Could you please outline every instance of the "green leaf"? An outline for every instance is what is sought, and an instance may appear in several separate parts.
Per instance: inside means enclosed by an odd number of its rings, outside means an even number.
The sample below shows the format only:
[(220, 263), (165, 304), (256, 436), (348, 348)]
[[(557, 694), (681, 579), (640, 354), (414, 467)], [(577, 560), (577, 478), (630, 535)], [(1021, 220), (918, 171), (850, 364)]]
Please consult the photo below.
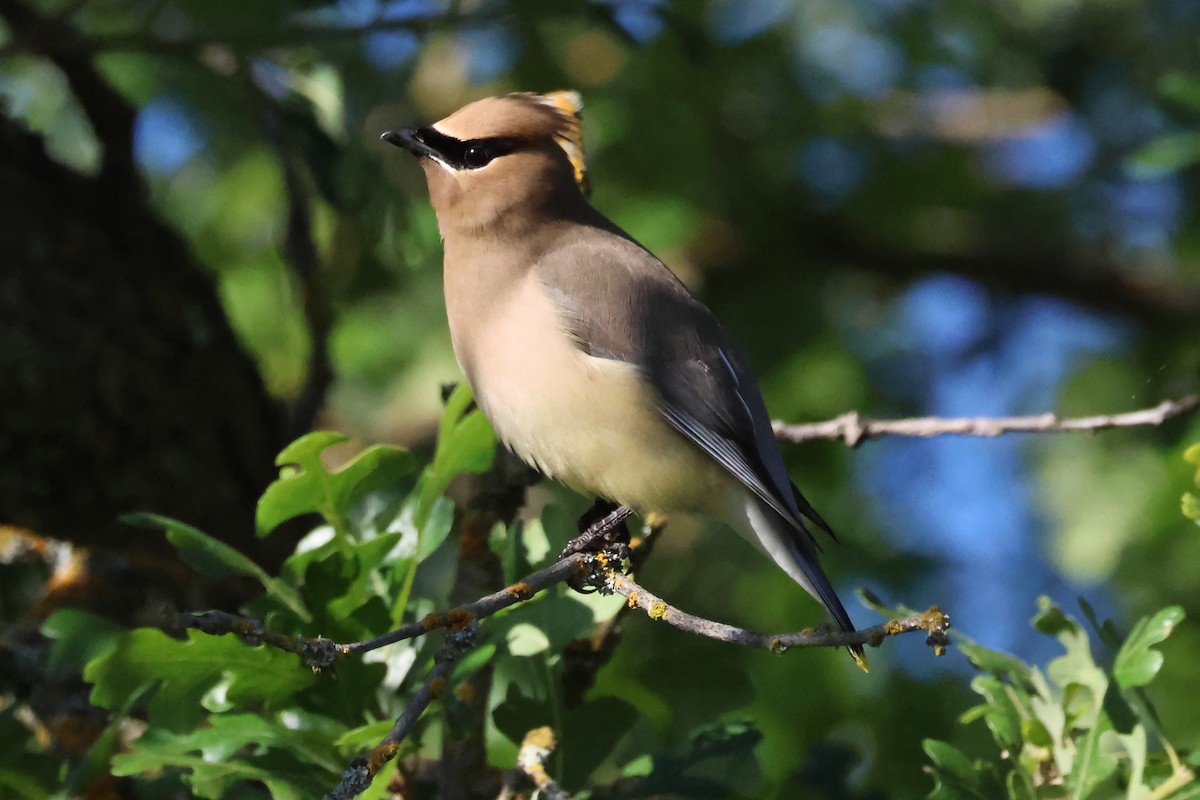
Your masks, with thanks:
[(460, 661), (455, 664), (450, 676), (451, 683), (457, 684), (491, 662), (498, 649), (495, 644), (489, 643), (475, 648), (465, 655)]
[(290, 728), (276, 721), (248, 713), (211, 716), (208, 726), (178, 735), (161, 729), (152, 729), (133, 743), (132, 751), (113, 758), (113, 775), (129, 776), (172, 768), (184, 770), (194, 794), (200, 797), (221, 797), (233, 782), (250, 780), (264, 782), (270, 787), (272, 797), (307, 797), (313, 785), (331, 784), (343, 766), (327, 744), (328, 736), (311, 730)]
[(1113, 666), (1113, 676), (1123, 690), (1146, 685), (1155, 677), (1163, 663), (1163, 655), (1153, 648), (1167, 639), (1179, 623), (1184, 619), (1185, 614), (1181, 606), (1172, 606), (1161, 610), (1149, 618), (1143, 618), (1136, 624), (1115, 658)]
[(40, 631), (55, 643), (51, 647), (46, 671), (53, 675), (79, 674), (89, 662), (112, 651), (124, 631), (121, 627), (102, 617), (77, 609), (60, 609), (44, 621)]
[(414, 521), (417, 528), (423, 532), (430, 515), (452, 479), (460, 473), (480, 473), (490, 468), (495, 455), (495, 437), (489, 421), (478, 409), (467, 411), (473, 400), (469, 386), (461, 382), (450, 395), (439, 423), (438, 440), (433, 462), (427, 469), (417, 490), (418, 495)]
[(263, 580), (268, 578), (267, 574), (249, 558), (232, 547), (185, 523), (162, 515), (146, 512), (136, 512), (122, 515), (121, 521), (140, 528), (163, 531), (169, 541), (188, 565), (205, 577), (222, 578), (237, 575), (251, 576)]
[(990, 675), (979, 675), (971, 683), (972, 688), (987, 699), (987, 704), (981, 707), (981, 715), (994, 737), (998, 745), (1009, 750), (1019, 750), (1022, 744), (1021, 728), (1022, 716), (1011, 693), (1011, 688), (1005, 685), (1000, 679)]
[(422, 561), (434, 552), (445, 540), (452, 529), (454, 517), (454, 503), (445, 497), (439, 497), (434, 500), (432, 508), (425, 525), (419, 537), (416, 556), (418, 561)]
[(1128, 734), (1116, 734), (1121, 745), (1129, 757), (1129, 771), (1127, 797), (1132, 798), (1141, 798), (1149, 791), (1145, 784), (1144, 776), (1147, 759), (1148, 743), (1145, 727), (1138, 723)]
[(860, 587), (855, 591), (860, 600), (866, 607), (887, 618), (896, 618), (918, 613), (902, 604), (893, 607), (886, 604), (871, 590), (865, 587)]
[(303, 621), (312, 621), (312, 616), (304, 601), (292, 586), (272, 577), (249, 558), (230, 546), (187, 524), (165, 516), (146, 512), (136, 512), (121, 516), (122, 521), (138, 527), (164, 531), (168, 540), (188, 565), (204, 576), (217, 578), (239, 575), (251, 576), (258, 580), (268, 594), (278, 599)]
[(989, 800), (985, 794), (979, 774), (981, 765), (977, 762), (973, 762), (961, 751), (943, 740), (925, 739), (921, 745), (934, 766), (935, 787), (930, 797), (961, 798), (965, 797)]
[[(1184, 451), (1183, 458), (1194, 465), (1200, 468), (1200, 444), (1192, 445)], [(1196, 477), (1197, 485), (1200, 485), (1200, 469), (1198, 469)]]
[(1198, 525), (1200, 525), (1200, 497), (1189, 492), (1182, 495), (1181, 508), (1184, 515), (1191, 519)]
[(1174, 72), (1163, 76), (1159, 79), (1157, 88), (1160, 94), (1168, 99), (1196, 110), (1200, 111), (1200, 80), (1195, 76), (1182, 72)]
[(411, 454), (402, 449), (383, 445), (372, 445), (337, 471), (329, 472), (321, 461), (321, 453), (330, 446), (347, 441), (348, 437), (336, 432), (318, 431), (306, 435), (287, 446), (276, 459), (276, 464), (281, 467), (280, 477), (270, 485), (259, 500), (256, 513), (256, 524), (260, 536), (265, 535), (287, 520), (304, 514), (318, 513), (343, 537), (348, 536), (347, 515), (357, 501), (370, 491), (394, 483), (414, 469), (415, 461)]
[(1029, 667), (1023, 662), (1014, 656), (987, 648), (972, 642), (963, 641), (956, 635), (955, 647), (970, 660), (973, 665), (980, 669), (1001, 677), (1007, 676), (1025, 683), (1029, 681)]
[(263, 646), (251, 647), (232, 636), (211, 636), (195, 630), (188, 630), (186, 640), (174, 639), (155, 629), (137, 629), (123, 635), (112, 652), (91, 662), (84, 672), (84, 679), (93, 684), (90, 701), (101, 708), (118, 709), (131, 697), (151, 686), (160, 686), (149, 705), (151, 723), (172, 726), (192, 726), (204, 715), (198, 699), (218, 681), (227, 681), (226, 697), (233, 704), (263, 703), (270, 705), (288, 699), (316, 679), (295, 655)]
[(1186, 132), (1168, 135), (1150, 142), (1133, 155), (1130, 162), (1136, 174), (1144, 175), (1179, 171), (1200, 161), (1200, 133)]
[(1076, 755), (1066, 780), (1073, 800), (1083, 800), (1091, 795), (1093, 791), (1117, 769), (1117, 761), (1101, 747), (1103, 734), (1112, 731), (1111, 725), (1106, 716), (1100, 715), (1091, 727), (1087, 729), (1077, 743)]

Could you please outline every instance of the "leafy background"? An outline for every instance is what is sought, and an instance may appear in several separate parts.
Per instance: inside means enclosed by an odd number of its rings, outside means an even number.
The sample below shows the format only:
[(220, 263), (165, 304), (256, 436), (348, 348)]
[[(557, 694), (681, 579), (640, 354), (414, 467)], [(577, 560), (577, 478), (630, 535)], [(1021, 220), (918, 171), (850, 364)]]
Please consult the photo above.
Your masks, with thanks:
[[(48, 158), (119, 209), (120, 185), (105, 181), (117, 153), (71, 58), (82, 59), (132, 107), (131, 170), (147, 191), (134, 200), (182, 238), (184, 253), (151, 262), (154, 275), (189, 269), (206, 278), (182, 296), (219, 299), (211, 309), (146, 293), (167, 323), (126, 314), (137, 243), (115, 247), (117, 267), (101, 266), (102, 237), (72, 251), (70, 230), (46, 238), (57, 261), (42, 263), (20, 235), (74, 206), (66, 183), (9, 180), (32, 163), (6, 126), (4, 207), (9, 220), (2, 243), (11, 256), (0, 362), (12, 381), (0, 520), (99, 551), (140, 552), (159, 536), (113, 519), (137, 510), (180, 518), (255, 558), (275, 584), (251, 608), (284, 631), (355, 639), (447, 602), (454, 578), (453, 507), (438, 499), (458, 468), (480, 469), (488, 447), (476, 441), (474, 460), (432, 461), (445, 384), (457, 379), (440, 300), (440, 246), (419, 170), (377, 136), (388, 127), (437, 119), (472, 98), (511, 89), (581, 90), (595, 204), (658, 254), (706, 299), (748, 350), (774, 415), (793, 422), (857, 410), (872, 416), (1117, 412), (1197, 389), (1200, 276), (1194, 163), (1200, 158), (1200, 12), (1190, 0), (991, 2), (882, 1), (538, 2), (107, 0), (1, 3), (0, 88), (6, 121), (38, 133)], [(1078, 436), (873, 441), (854, 451), (829, 443), (787, 449), (792, 475), (842, 535), (824, 559), (844, 597), (863, 584), (890, 603), (941, 604), (980, 646), (1017, 655), (1065, 689), (1052, 658), (1083, 659), (1073, 629), (1036, 602), (1041, 594), (1074, 615), (1079, 595), (1122, 632), (1175, 606), (1195, 619), (1200, 542), (1178, 504), (1192, 477), (1182, 451), (1200, 438), (1195, 418), (1157, 429)], [(634, 618), (588, 696), (594, 714), (562, 721), (559, 775), (568, 788), (604, 784), (651, 752), (685, 765), (710, 739), (721, 743), (707, 770), (744, 796), (913, 797), (957, 772), (931, 738), (998, 763), (996, 683), (1008, 681), (1032, 698), (1027, 673), (987, 667), (981, 677), (961, 650), (935, 662), (917, 641), (889, 641), (864, 677), (831, 653), (742, 653)], [(417, 679), (432, 652), (419, 646), (347, 671), (333, 684), (286, 667), (288, 656), (194, 635), (177, 642), (118, 630), (45, 601), (46, 559), (5, 556), (5, 727), (27, 731), (26, 637), (41, 624), (56, 671), (106, 685), (104, 663), (130, 677), (92, 702), (141, 720), (155, 737), (112, 764), (128, 775), (176, 757), (196, 794), (249, 791), (212, 767), (256, 741), (263, 749), (238, 763), (277, 792), (335, 773), (398, 707), (373, 688)], [(641, 572), (647, 585), (692, 612), (760, 629), (795, 629), (818, 619), (813, 605), (746, 545), (716, 531), (679, 523), (658, 544)], [(495, 625), (491, 762), (511, 766), (521, 728), (552, 707), (561, 647), (607, 612), (559, 593)], [(297, 489), (323, 517), (256, 540), (253, 510), (287, 441), (311, 428), (345, 431), (351, 440), (323, 452), (336, 465), (373, 443), (403, 445), (415, 455), (366, 455), (367, 498), (350, 508)], [(247, 404), (212, 380), (187, 384), (172, 359), (89, 357), (86, 371), (54, 369), (66, 330), (111, 311), (95, 339), (149, 354), (170, 324), (247, 354), (262, 405)], [(89, 717), (102, 735), (77, 752), (47, 734), (3, 772), (11, 786), (92, 786), (131, 733), (108, 717)], [(1149, 693), (1177, 751), (1195, 750), (1198, 635), (1184, 622)], [(538, 487), (520, 539), (493, 538), (507, 571), (545, 558), (586, 503), (552, 487)], [(281, 678), (264, 686), (244, 679), (249, 666), (149, 694), (135, 659), (144, 650), (180, 649), (180, 663), (254, 663)], [(187, 387), (153, 408), (180, 419), (156, 428), (107, 388), (124, 370), (141, 382)], [(240, 452), (245, 465), (210, 467), (160, 493), (122, 488), (174, 479), (170, 466), (215, 442)], [(183, 609), (227, 604), (259, 593), (257, 575), (209, 567), (242, 593), (172, 598)], [(194, 442), (153, 467), (126, 456), (128, 443), (162, 448), (191, 436)], [(140, 621), (141, 597), (83, 604), (125, 623)], [(973, 683), (990, 702), (984, 725), (962, 723)], [(320, 548), (291, 553), (304, 533), (326, 523), (335, 536)], [(74, 425), (78, 409), (113, 406), (108, 425)], [(182, 779), (172, 770), (137, 785), (148, 796)], [(237, 475), (240, 503), (203, 490)], [(62, 704), (34, 703), (51, 733)], [(311, 476), (321, 449), (310, 439), (300, 462)], [(28, 24), (28, 10), (74, 33)], [(1097, 716), (1077, 709), (1082, 731), (1098, 730)], [(437, 731), (422, 737), (425, 757), (436, 756)], [(174, 544), (205, 540), (174, 525)], [(1130, 689), (1098, 654), (1107, 681)], [(851, 603), (858, 622), (876, 621), (869, 608)], [(83, 386), (82, 407), (56, 406)], [(61, 274), (44, 294), (27, 287)]]

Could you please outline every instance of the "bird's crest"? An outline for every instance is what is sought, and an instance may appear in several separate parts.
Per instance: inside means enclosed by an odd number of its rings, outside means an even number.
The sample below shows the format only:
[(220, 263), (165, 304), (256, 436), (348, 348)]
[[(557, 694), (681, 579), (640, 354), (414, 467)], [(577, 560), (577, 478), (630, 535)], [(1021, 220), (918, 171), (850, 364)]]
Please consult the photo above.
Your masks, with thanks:
[(554, 136), (555, 140), (567, 155), (574, 169), (575, 178), (580, 187), (586, 194), (589, 190), (585, 152), (581, 126), (583, 102), (579, 92), (567, 90), (560, 90), (538, 96), (540, 101), (555, 108), (560, 113), (564, 124)]

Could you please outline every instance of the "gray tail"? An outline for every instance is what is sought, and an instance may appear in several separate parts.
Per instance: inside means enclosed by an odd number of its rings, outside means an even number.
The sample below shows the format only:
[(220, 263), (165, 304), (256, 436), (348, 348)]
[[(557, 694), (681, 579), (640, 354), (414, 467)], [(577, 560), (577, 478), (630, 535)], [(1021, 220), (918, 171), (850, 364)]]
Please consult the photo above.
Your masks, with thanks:
[[(819, 564), (818, 553), (813, 537), (801, 519), (789, 520), (764, 504), (759, 506), (762, 521), (770, 526), (769, 532), (757, 532), (765, 548), (779, 566), (799, 583), (822, 604), (842, 631), (850, 633), (856, 630), (846, 610), (828, 578)], [(862, 645), (852, 645), (847, 648), (857, 664), (866, 671), (866, 658)], [(775, 540), (772, 544), (763, 538), (765, 533)]]

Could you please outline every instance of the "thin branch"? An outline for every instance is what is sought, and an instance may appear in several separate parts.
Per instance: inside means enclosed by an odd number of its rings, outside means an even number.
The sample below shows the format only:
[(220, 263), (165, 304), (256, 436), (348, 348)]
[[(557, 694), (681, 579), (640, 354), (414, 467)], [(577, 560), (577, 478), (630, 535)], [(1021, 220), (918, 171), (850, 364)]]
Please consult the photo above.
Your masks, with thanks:
[(401, 743), (411, 731), (428, 706), (442, 695), (449, 674), (457, 660), (474, 645), (478, 627), (477, 623), (472, 623), (459, 630), (448, 633), (445, 641), (435, 655), (435, 664), (426, 681), (396, 720), (391, 730), (366, 756), (355, 759), (344, 772), (341, 781), (325, 796), (323, 800), (350, 800), (365, 791), (382, 768), (397, 755)]
[(342, 656), (354, 655), (377, 649), (401, 641), (418, 637), (438, 628), (449, 628), (453, 630), (476, 620), (490, 616), (508, 607), (531, 598), (543, 589), (587, 573), (587, 564), (596, 558), (590, 554), (577, 554), (553, 564), (528, 576), (524, 579), (499, 591), (440, 614), (430, 614), (421, 620), (365, 641), (334, 646)]
[(840, 647), (854, 645), (880, 646), (885, 638), (923, 630), (927, 635), (926, 644), (933, 648), (936, 655), (942, 655), (949, 642), (947, 632), (950, 626), (949, 617), (935, 605), (923, 613), (890, 620), (882, 624), (853, 632), (845, 632), (825, 626), (796, 632), (775, 634), (760, 633), (695, 616), (672, 606), (648, 591), (627, 575), (611, 577), (611, 590), (627, 598), (629, 604), (643, 610), (651, 619), (663, 621), (681, 630), (715, 640), (743, 646), (781, 652), (794, 647)]
[(842, 440), (851, 448), (868, 439), (886, 436), (925, 437), (944, 435), (957, 435), (993, 437), (1012, 432), (1098, 431), (1107, 429), (1146, 426), (1159, 426), (1172, 419), (1189, 413), (1200, 407), (1200, 395), (1189, 395), (1179, 399), (1164, 401), (1155, 407), (1132, 412), (1067, 419), (1061, 419), (1053, 413), (1029, 416), (989, 418), (942, 418), (932, 417), (891, 420), (865, 419), (856, 412), (850, 412), (828, 421), (806, 424), (792, 424), (776, 421), (773, 426), (777, 438), (788, 443), (800, 443), (816, 440)]
[(222, 612), (181, 615), (179, 625), (214, 635), (235, 634), (251, 645), (265, 644), (297, 654), (313, 669), (329, 669), (340, 659), (419, 637), (442, 627), (456, 633), (471, 627), (479, 620), (531, 598), (543, 589), (564, 582), (626, 597), (630, 606), (644, 610), (651, 619), (666, 621), (676, 628), (719, 641), (781, 652), (792, 647), (838, 647), (862, 644), (878, 647), (886, 637), (923, 630), (928, 634), (927, 642), (939, 655), (948, 643), (949, 618), (935, 606), (924, 613), (893, 620), (851, 633), (824, 628), (777, 634), (759, 633), (698, 617), (675, 608), (639, 585), (633, 578), (617, 573), (619, 554), (628, 550), (618, 542), (604, 551), (571, 555), (499, 591), (441, 614), (431, 613), (421, 620), (365, 641), (341, 644), (322, 637), (294, 637), (264, 629), (258, 620)]

